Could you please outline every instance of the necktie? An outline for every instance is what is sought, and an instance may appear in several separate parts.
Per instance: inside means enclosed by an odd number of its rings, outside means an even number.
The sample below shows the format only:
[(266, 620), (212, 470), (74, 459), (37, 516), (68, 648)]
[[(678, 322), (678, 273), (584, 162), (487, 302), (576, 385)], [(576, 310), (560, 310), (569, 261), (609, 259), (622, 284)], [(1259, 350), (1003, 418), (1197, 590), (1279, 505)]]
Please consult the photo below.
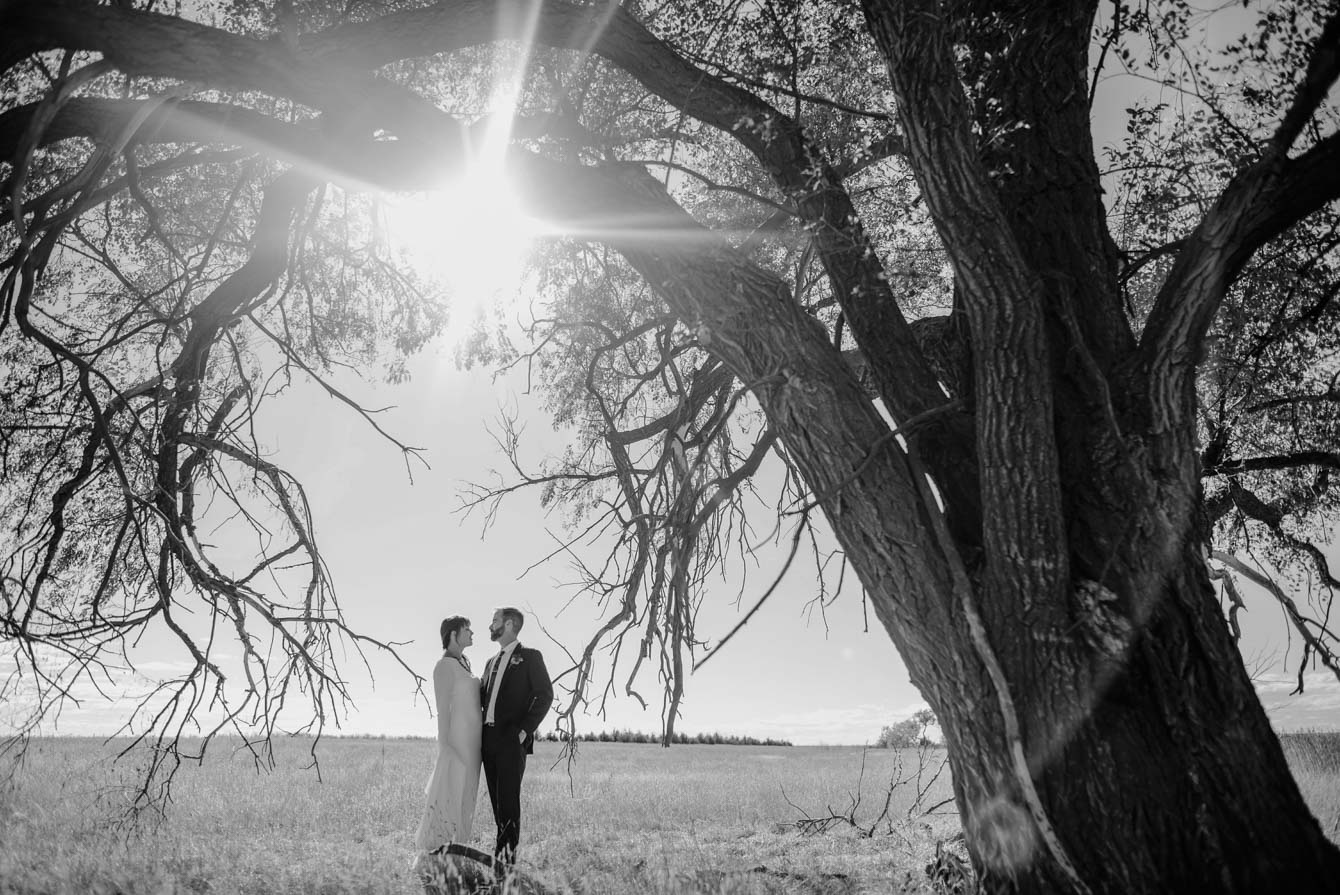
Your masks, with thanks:
[(494, 689), (502, 656), (500, 654), (494, 658), (488, 680), (486, 690), (489, 703), (491, 704)]
[(485, 718), (486, 723), (491, 723), (493, 719), (493, 714), (496, 697), (496, 686), (500, 668), (505, 654), (500, 652), (493, 661), (492, 668), (489, 675), (488, 684), (486, 689)]

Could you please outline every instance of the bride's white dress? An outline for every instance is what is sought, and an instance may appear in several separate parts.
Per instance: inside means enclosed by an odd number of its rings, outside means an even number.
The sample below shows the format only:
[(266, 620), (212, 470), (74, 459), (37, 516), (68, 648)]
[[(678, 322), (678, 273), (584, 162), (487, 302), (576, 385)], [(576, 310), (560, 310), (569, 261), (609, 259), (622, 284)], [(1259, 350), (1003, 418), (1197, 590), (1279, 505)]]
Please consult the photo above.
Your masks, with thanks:
[(469, 840), (472, 830), (481, 766), (481, 743), (482, 715), (480, 707), (480, 682), (455, 659), (445, 656), (434, 667), (433, 677), (438, 726), (437, 754), (433, 772), (425, 790), (426, 804), (416, 837), (416, 847), (422, 853), (452, 842), (463, 843)]

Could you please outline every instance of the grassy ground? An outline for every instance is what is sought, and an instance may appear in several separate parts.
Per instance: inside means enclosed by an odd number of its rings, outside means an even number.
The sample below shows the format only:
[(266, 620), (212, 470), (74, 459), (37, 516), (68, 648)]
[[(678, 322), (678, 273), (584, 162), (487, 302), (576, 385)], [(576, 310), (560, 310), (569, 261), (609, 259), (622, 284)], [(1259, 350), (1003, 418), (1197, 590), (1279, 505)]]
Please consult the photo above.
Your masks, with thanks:
[(1286, 756), (1304, 797), (1330, 839), (1340, 845), (1340, 731), (1305, 731), (1283, 735), (1281, 739)]
[[(554, 766), (559, 747), (542, 742), (528, 767), (523, 804), (522, 865), (544, 881), (577, 893), (768, 893), (929, 892), (923, 871), (936, 842), (958, 830), (952, 804), (927, 817), (920, 812), (950, 796), (947, 771), (917, 799), (917, 754), (838, 747), (763, 747), (582, 744), (575, 767)], [(409, 893), (416, 889), (409, 869), (412, 836), (432, 758), (432, 742), (404, 740), (328, 740), (320, 744), (321, 773), (307, 769), (307, 742), (281, 743), (276, 771), (257, 774), (247, 756), (217, 742), (202, 767), (184, 766), (177, 779), (168, 823), (135, 832), (112, 824), (136, 778), (135, 762), (109, 766), (110, 748), (90, 739), (35, 740), (22, 767), (0, 795), (0, 893)], [(1340, 839), (1340, 734), (1286, 738), (1286, 748), (1309, 802), (1334, 839)], [(476, 845), (489, 850), (493, 829), (483, 792), (475, 833)], [(881, 820), (891, 779), (908, 781), (894, 788), (887, 815)], [(934, 772), (944, 753), (931, 752), (926, 773)]]

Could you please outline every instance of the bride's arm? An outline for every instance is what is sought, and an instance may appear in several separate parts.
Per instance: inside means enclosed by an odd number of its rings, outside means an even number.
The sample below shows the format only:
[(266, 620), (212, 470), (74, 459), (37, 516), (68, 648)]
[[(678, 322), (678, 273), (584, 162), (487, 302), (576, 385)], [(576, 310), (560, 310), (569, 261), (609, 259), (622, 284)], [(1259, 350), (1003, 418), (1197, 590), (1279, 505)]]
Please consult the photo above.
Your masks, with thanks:
[(462, 701), (456, 691), (460, 689), (453, 670), (445, 663), (441, 663), (434, 669), (434, 688), (437, 706), (438, 742), (440, 747), (450, 750), (460, 762), (467, 764), (471, 761), (461, 740), (463, 725), (459, 723), (460, 719), (454, 717), (453, 712), (469, 711), (474, 707), (471, 700)]
[(439, 662), (433, 672), (435, 698), (437, 714), (437, 736), (439, 747), (451, 749), (457, 751), (450, 739), (450, 724), (453, 707), (453, 683), (450, 668), (443, 662)]

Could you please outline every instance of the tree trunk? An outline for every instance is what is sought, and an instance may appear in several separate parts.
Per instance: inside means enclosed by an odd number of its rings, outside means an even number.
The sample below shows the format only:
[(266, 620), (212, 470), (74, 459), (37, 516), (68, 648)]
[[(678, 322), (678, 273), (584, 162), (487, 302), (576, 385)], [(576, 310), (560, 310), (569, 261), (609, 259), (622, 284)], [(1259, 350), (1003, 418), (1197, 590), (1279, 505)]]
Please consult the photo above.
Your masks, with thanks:
[[(1180, 364), (1175, 388), (1141, 363), (1122, 314), (1087, 125), (1086, 50), (1094, 5), (906, 1), (896, 4), (865, 2), (866, 21), (886, 57), (911, 161), (955, 271), (957, 298), (971, 327), (978, 451), (983, 467), (983, 556), (960, 550), (970, 569), (958, 586), (963, 622), (981, 627), (965, 646), (961, 628), (936, 634), (963, 658), (953, 670), (913, 669), (945, 729), (971, 852), (988, 891), (1197, 892), (1334, 891), (1340, 858), (1304, 804), (1212, 595), (1197, 521), (1194, 363)], [(1223, 283), (1207, 281), (1183, 297), (1178, 307), (1212, 308)], [(1186, 354), (1197, 350), (1194, 326), (1171, 332)], [(964, 62), (957, 27), (977, 43)], [(1064, 563), (1057, 560), (1056, 531), (1062, 531)], [(1040, 318), (1046, 352), (1034, 348)]]
[[(1042, 704), (1029, 688), (1013, 688), (1019, 716), (1034, 719), (1024, 742), (1028, 765), (1046, 815), (1079, 879), (1091, 892), (1334, 892), (1340, 876), (1340, 853), (1328, 842), (1303, 800), (1219, 612), (1197, 545), (1187, 543), (1151, 613), (1123, 655), (1115, 657), (1084, 686), (1073, 686), (1066, 705)], [(1048, 850), (1004, 765), (1001, 728), (990, 681), (980, 676), (975, 683), (978, 700), (933, 704), (944, 729), (971, 854), (988, 892), (1055, 892), (1076, 888)], [(1024, 619), (990, 632), (1010, 679), (1042, 673), (1030, 667), (1033, 631)], [(1049, 669), (1054, 676), (1083, 681), (1083, 669)], [(1047, 718), (1080, 718), (1072, 727), (1047, 727)]]

